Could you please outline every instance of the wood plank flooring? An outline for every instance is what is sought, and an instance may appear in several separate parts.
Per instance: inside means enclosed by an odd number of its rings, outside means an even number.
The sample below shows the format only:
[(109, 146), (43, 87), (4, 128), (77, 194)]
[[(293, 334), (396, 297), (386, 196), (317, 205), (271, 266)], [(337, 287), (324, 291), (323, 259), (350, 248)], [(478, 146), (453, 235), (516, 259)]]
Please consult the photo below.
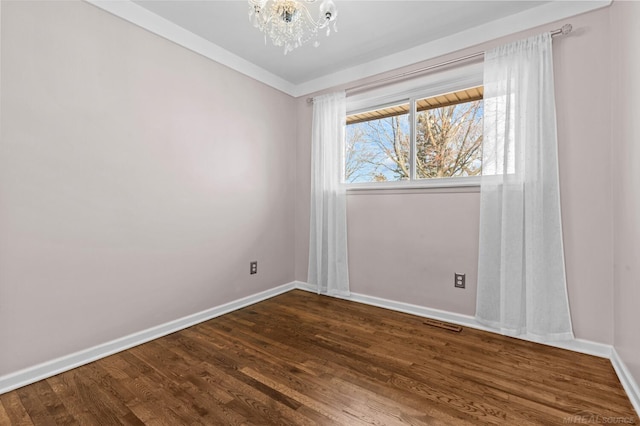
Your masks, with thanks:
[(484, 424), (529, 425), (621, 423), (638, 425), (638, 419), (608, 360), (584, 355), (467, 328), (458, 333), (426, 325), (422, 318), (296, 290), (0, 396), (0, 425), (8, 425), (308, 425), (401, 425), (477, 425)]

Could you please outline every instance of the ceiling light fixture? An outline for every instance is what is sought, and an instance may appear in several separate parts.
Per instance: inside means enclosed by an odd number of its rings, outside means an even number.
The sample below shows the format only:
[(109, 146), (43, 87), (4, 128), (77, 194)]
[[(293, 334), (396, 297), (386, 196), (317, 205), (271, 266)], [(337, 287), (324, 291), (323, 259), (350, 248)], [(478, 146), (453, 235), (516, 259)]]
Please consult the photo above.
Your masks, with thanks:
[(264, 33), (265, 43), (268, 34), (275, 46), (284, 46), (285, 55), (315, 37), (314, 47), (318, 47), (319, 43), (317, 37), (319, 30), (326, 28), (326, 33), (328, 37), (331, 31), (330, 26), (333, 22), (333, 31), (337, 32), (336, 22), (337, 10), (332, 0), (323, 0), (319, 5), (317, 13), (318, 18), (314, 19), (307, 6), (315, 4), (317, 0), (249, 0), (249, 18), (253, 25)]

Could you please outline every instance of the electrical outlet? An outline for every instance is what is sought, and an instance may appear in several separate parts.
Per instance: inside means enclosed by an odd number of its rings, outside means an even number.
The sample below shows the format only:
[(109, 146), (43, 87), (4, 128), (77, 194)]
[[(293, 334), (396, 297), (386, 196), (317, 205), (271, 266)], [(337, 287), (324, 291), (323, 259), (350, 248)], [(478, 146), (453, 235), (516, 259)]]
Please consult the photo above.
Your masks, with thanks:
[(464, 274), (454, 273), (454, 287), (459, 288), (465, 288), (465, 282), (466, 274)]
[(257, 266), (258, 262), (257, 261), (253, 261), (251, 262), (250, 263), (250, 274), (257, 274)]

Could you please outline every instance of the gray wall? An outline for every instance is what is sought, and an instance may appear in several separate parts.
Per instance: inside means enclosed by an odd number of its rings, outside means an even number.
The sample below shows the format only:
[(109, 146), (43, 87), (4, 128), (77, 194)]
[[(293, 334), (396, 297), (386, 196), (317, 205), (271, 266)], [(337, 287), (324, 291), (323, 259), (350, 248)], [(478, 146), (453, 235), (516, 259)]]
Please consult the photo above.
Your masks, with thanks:
[(640, 105), (638, 101), (640, 97), (640, 9), (639, 2), (615, 2), (611, 10), (612, 44), (612, 80), (613, 86), (611, 104), (613, 149), (614, 155), (614, 242), (614, 325), (615, 333), (614, 344), (616, 350), (634, 377), (636, 382), (640, 384), (640, 310), (638, 306), (640, 299), (640, 164)]
[[(295, 137), (289, 118), (295, 114), (295, 99), (163, 39), (84, 2), (2, 2), (2, 119), (0, 156), (0, 375), (86, 348), (292, 281)], [(250, 277), (248, 270), (250, 260), (259, 260), (259, 273)]]
[[(606, 8), (481, 45), (424, 63), (428, 65), (482, 50), (571, 23), (575, 29), (574, 33), (554, 41), (555, 80), (558, 123), (560, 174), (565, 250), (569, 296), (575, 334), (579, 338), (607, 344), (613, 344), (613, 299), (612, 284), (613, 234), (611, 138), (610, 112), (609, 12)], [(351, 288), (353, 292), (474, 316), (478, 250), (479, 194), (473, 191), (422, 191), (391, 191), (351, 192), (348, 196), (349, 258)], [(299, 119), (296, 218), (296, 280), (305, 281), (307, 272), (308, 218), (311, 107), (299, 100), (298, 107)], [(453, 272), (467, 272), (467, 290), (453, 289)]]

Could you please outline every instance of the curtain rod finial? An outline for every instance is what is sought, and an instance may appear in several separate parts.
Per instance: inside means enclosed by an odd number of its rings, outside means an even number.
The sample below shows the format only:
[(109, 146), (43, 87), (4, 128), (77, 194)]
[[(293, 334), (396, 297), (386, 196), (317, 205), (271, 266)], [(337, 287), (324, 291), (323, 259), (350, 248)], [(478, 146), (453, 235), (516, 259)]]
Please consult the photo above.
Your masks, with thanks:
[(572, 30), (572, 25), (570, 24), (566, 24), (562, 26), (561, 31), (562, 34), (565, 35), (569, 34)]

